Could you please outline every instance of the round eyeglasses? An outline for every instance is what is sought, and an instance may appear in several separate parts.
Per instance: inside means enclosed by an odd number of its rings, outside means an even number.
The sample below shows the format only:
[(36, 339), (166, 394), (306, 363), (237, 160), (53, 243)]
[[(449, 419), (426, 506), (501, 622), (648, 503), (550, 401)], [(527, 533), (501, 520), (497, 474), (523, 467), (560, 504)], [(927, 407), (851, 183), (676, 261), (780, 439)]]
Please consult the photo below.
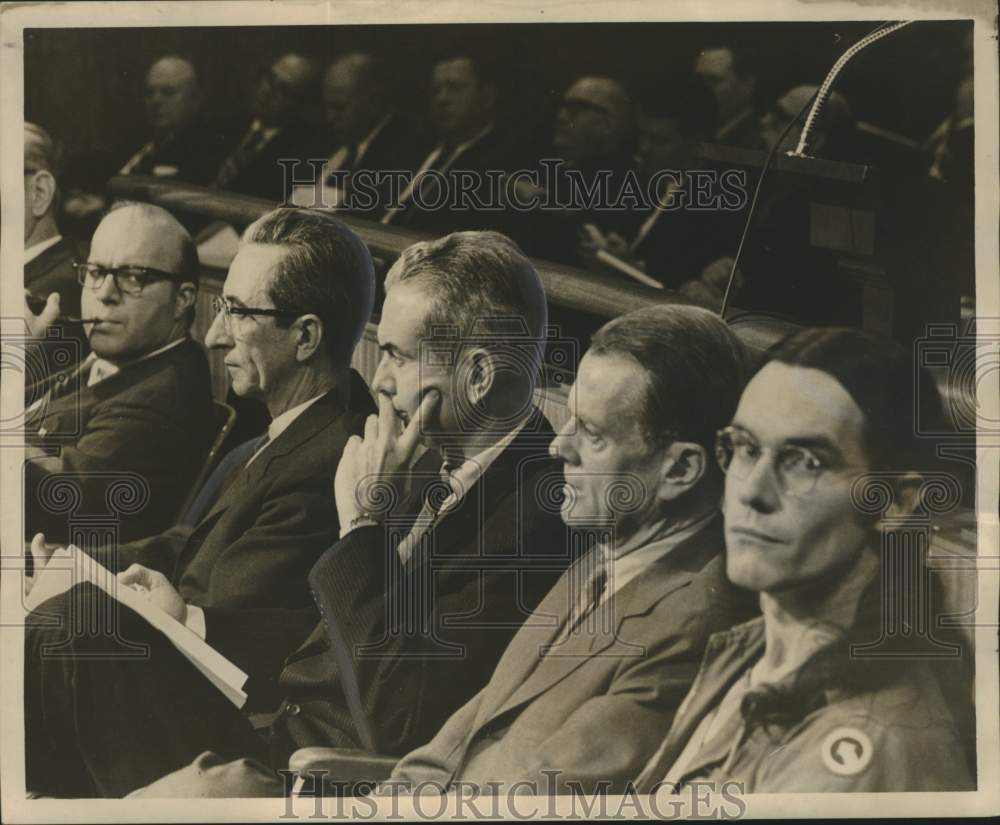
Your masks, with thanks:
[(772, 453), (772, 468), (781, 491), (792, 496), (804, 496), (813, 491), (819, 478), (826, 472), (846, 469), (857, 466), (841, 464), (835, 467), (806, 447), (795, 445), (786, 445), (776, 448), (762, 447), (754, 437), (739, 427), (730, 426), (719, 431), (716, 436), (716, 455), (720, 468), (728, 475), (740, 480), (748, 478), (766, 454)]

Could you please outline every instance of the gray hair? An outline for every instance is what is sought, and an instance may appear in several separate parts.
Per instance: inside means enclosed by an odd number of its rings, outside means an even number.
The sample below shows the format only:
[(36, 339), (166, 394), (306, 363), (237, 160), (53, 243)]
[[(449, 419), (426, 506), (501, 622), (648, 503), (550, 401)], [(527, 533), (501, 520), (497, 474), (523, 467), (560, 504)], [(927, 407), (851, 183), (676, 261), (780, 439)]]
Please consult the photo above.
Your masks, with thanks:
[(426, 323), (425, 333), (430, 335), (435, 327), (446, 327), (457, 332), (459, 343), (482, 339), (485, 345), (501, 348), (517, 344), (521, 350), (534, 350), (532, 381), (536, 379), (544, 352), (547, 309), (544, 288), (536, 268), (514, 241), (502, 234), (492, 231), (466, 231), (453, 233), (436, 240), (419, 242), (408, 247), (387, 273), (385, 283), (387, 294), (397, 283), (412, 282), (420, 284), (432, 298), (433, 306)]

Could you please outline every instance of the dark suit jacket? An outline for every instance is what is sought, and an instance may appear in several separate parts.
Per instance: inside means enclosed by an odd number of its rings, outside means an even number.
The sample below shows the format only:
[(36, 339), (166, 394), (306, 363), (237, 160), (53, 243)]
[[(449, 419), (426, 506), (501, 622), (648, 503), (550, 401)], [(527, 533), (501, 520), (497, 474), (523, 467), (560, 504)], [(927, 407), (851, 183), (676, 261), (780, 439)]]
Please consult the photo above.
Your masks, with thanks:
[[(200, 184), (209, 184), (225, 156), (230, 141), (219, 125), (211, 122), (207, 118), (199, 117), (162, 139), (150, 154), (146, 155), (129, 173), (133, 175), (151, 175), (165, 179)], [(117, 173), (145, 144), (150, 139), (150, 135), (137, 135), (120, 153)]]
[[(76, 274), (72, 264), (74, 260), (81, 261), (87, 258), (71, 241), (64, 237), (24, 265), (24, 284), (26, 289), (39, 299), (46, 299), (51, 292), (60, 294), (60, 314), (80, 318), (81, 288), (76, 279)], [(89, 343), (81, 325), (57, 323), (50, 330), (50, 337), (38, 351), (42, 368), (48, 372), (55, 372), (79, 362), (90, 352)]]
[[(271, 139), (226, 187), (227, 191), (259, 197), (277, 203), (283, 202), (291, 190), (291, 179), (286, 181), (284, 169), (279, 163), (279, 159), (297, 159), (302, 160), (325, 157), (317, 143), (315, 127), (297, 123), (285, 126)], [(242, 129), (228, 132), (235, 138), (220, 162), (220, 167), (227, 157), (234, 152), (250, 128), (250, 124), (245, 124)], [(305, 175), (307, 167), (300, 163), (298, 174)], [(217, 168), (211, 177), (217, 173)]]
[[(490, 210), (486, 207), (497, 194), (490, 191), (491, 185), (485, 174), (488, 170), (511, 171), (518, 167), (519, 152), (508, 134), (500, 126), (495, 126), (478, 141), (464, 151), (444, 174), (448, 189), (444, 194), (438, 191), (439, 182), (429, 178), (421, 189), (422, 197), (428, 207), (435, 205), (440, 197), (442, 204), (440, 208), (421, 208), (411, 200), (403, 212), (395, 218), (394, 224), (439, 235), (465, 230), (498, 229), (505, 225), (505, 218), (495, 210)], [(418, 166), (434, 147), (434, 142), (415, 162)], [(478, 185), (469, 189), (474, 180)], [(498, 185), (494, 182), (491, 187), (496, 190)], [(463, 174), (468, 182), (462, 182)], [(465, 194), (460, 194), (464, 190), (470, 190)]]
[(517, 780), (532, 781), (543, 795), (549, 785), (543, 771), (558, 770), (555, 788), (574, 780), (593, 793), (601, 779), (611, 783), (609, 792), (622, 793), (658, 746), (661, 731), (668, 727), (693, 680), (710, 634), (745, 619), (748, 601), (727, 582), (724, 569), (721, 516), (671, 550), (597, 609), (591, 631), (571, 634), (546, 654), (545, 649), (559, 640), (583, 575), (571, 570), (562, 577), (510, 643), (487, 686), (450, 718), (430, 743), (407, 755), (396, 767), (391, 778), (412, 782), (434, 781), (446, 786), (456, 780), (485, 786), (488, 781), (502, 781), (508, 789)]
[[(350, 386), (333, 389), (305, 410), (247, 466), (236, 466), (214, 502), (193, 526), (177, 527), (157, 536), (119, 548), (118, 568), (137, 562), (169, 574), (186, 601), (201, 606), (240, 610), (251, 608), (307, 609), (315, 621), (306, 575), (319, 556), (337, 538), (339, 527), (333, 497), (334, 476), (344, 446), (351, 435), (363, 432), (365, 417), (375, 410), (363, 379), (352, 371)], [(280, 655), (284, 656), (295, 647), (291, 643)]]
[[(129, 540), (165, 529), (176, 520), (177, 512), (201, 466), (215, 432), (208, 365), (202, 346), (189, 339), (169, 350), (126, 367), (92, 387), (86, 387), (89, 364), (48, 377), (41, 386), (28, 389), (28, 397), (43, 400), (33, 415), (29, 414), (27, 445), (60, 448), (58, 472), (48, 472), (32, 461), (25, 462), (25, 508), (27, 536), (42, 530), (50, 541), (67, 541), (74, 519), (85, 514), (111, 516), (118, 524), (117, 541)], [(127, 492), (114, 486), (124, 472), (127, 487), (147, 485), (149, 501), (135, 512)], [(61, 507), (72, 499), (59, 496), (60, 478), (76, 488), (80, 502), (68, 513)]]
[[(310, 583), (324, 619), (300, 649), (288, 659), (278, 687), (285, 700), (283, 724), (294, 746), (325, 745), (360, 746), (383, 753), (403, 753), (428, 740), (448, 716), (485, 684), (510, 638), (565, 568), (570, 553), (565, 528), (552, 501), (551, 488), (563, 478), (559, 465), (546, 454), (552, 431), (537, 411), (517, 438), (495, 460), (454, 509), (446, 512), (427, 535), (426, 553), (417, 552), (403, 567), (384, 527), (359, 527), (329, 549), (310, 574)], [(209, 640), (239, 664), (252, 659), (252, 631), (234, 626), (226, 636), (213, 634), (213, 611), (206, 612)], [(400, 536), (410, 532), (405, 518), (400, 525)], [(234, 636), (241, 651), (228, 643)]]

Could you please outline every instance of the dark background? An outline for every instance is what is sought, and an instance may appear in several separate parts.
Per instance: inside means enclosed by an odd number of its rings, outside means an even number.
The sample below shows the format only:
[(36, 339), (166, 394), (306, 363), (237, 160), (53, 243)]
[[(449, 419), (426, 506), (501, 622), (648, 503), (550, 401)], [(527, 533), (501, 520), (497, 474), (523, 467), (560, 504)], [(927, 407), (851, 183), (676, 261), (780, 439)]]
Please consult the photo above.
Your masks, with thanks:
[[(421, 115), (429, 65), (437, 51), (459, 43), (492, 56), (501, 67), (501, 109), (507, 120), (526, 132), (547, 135), (558, 97), (573, 78), (585, 73), (609, 73), (624, 79), (632, 89), (667, 89), (672, 78), (689, 72), (699, 48), (724, 41), (757, 48), (762, 62), (758, 101), (765, 106), (794, 84), (820, 82), (840, 54), (877, 24), (866, 22), (706, 24), (690, 23), (441, 25), (35, 29), (25, 31), (25, 118), (46, 127), (72, 154), (108, 148), (141, 125), (141, 87), (149, 63), (166, 53), (180, 53), (192, 59), (199, 68), (212, 112), (222, 119), (242, 120), (259, 72), (279, 55), (294, 49), (326, 63), (335, 55), (357, 48), (371, 48), (390, 59), (402, 106)], [(962, 35), (971, 29), (971, 20), (915, 23), (866, 49), (848, 66), (835, 86), (847, 96), (858, 118), (918, 140), (924, 139), (951, 109), (955, 86), (963, 70)]]

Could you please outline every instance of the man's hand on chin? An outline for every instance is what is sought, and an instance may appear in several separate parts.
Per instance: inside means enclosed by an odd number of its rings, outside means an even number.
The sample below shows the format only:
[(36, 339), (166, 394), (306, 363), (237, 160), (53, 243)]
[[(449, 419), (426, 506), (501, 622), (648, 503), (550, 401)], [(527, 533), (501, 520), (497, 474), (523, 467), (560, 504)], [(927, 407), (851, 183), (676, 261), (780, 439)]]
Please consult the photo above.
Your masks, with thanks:
[(425, 425), (440, 399), (438, 391), (431, 388), (423, 397), (419, 407), (406, 426), (402, 428), (388, 396), (378, 394), (379, 414), (368, 416), (363, 437), (352, 436), (345, 446), (335, 477), (335, 497), (342, 537), (352, 529), (352, 522), (361, 519), (376, 521), (384, 517), (391, 508), (385, 506), (387, 495), (396, 502), (404, 499), (409, 490), (411, 468)]
[(144, 592), (148, 599), (165, 613), (183, 624), (187, 624), (187, 604), (165, 575), (138, 564), (133, 564), (128, 568), (117, 575), (118, 583), (123, 586), (130, 587), (140, 592)]

